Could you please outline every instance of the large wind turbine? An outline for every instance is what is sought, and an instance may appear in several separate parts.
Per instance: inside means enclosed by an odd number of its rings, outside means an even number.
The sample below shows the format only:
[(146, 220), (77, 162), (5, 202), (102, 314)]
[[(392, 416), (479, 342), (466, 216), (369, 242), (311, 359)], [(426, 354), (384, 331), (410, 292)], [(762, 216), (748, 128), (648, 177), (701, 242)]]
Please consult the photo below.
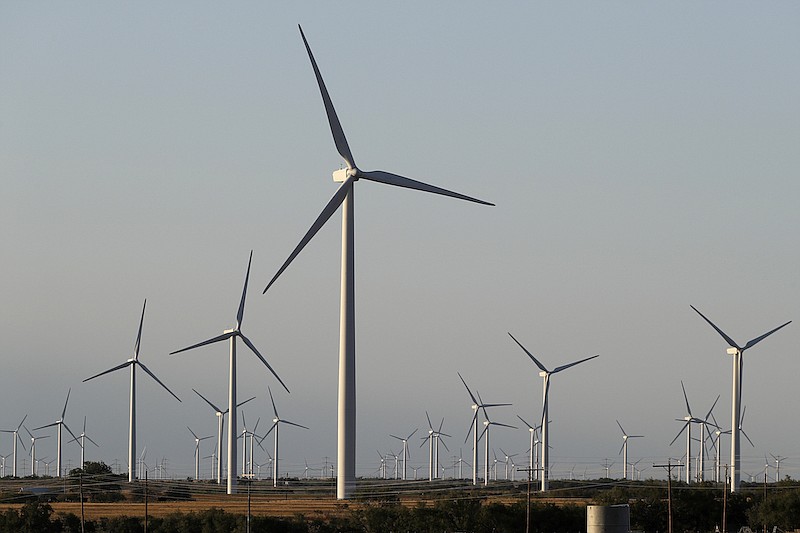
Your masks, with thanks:
[(227, 459), (227, 494), (234, 494), (236, 490), (236, 474), (238, 466), (236, 444), (237, 435), (236, 404), (236, 338), (240, 337), (245, 344), (262, 362), (288, 392), (288, 388), (253, 344), (241, 331), (248, 285), (252, 254), (251, 250), (244, 284), (236, 319), (236, 323), (233, 329), (225, 330), (223, 334), (179, 350), (170, 353), (172, 355), (206, 345), (222, 341), (229, 340), (229, 404), (228, 408), (229, 416)]
[(541, 466), (542, 470), (541, 487), (541, 491), (547, 491), (549, 487), (549, 435), (548, 428), (549, 424), (548, 409), (548, 404), (550, 380), (550, 376), (586, 361), (599, 357), (599, 354), (557, 367), (553, 371), (548, 371), (509, 331), (509, 335), (515, 342), (530, 358), (537, 366), (540, 370), (539, 376), (543, 378), (543, 406), (541, 422)]
[(287, 420), (281, 419), (277, 411), (271, 389), (268, 387), (269, 392), (274, 414), (273, 424), (261, 440), (262, 442), (270, 432), (274, 430), (275, 434), (274, 439), (273, 476), (273, 486), (276, 487), (279, 474), (279, 425), (282, 423), (287, 424), (308, 430), (310, 428)]
[(27, 413), (19, 424), (16, 429), (10, 430), (0, 430), (0, 432), (8, 433), (12, 433), (13, 445), (13, 451), (12, 476), (17, 478), (17, 444), (18, 440), (25, 450), (24, 443), (19, 435), (19, 431), (22, 427), (27, 417)]
[(182, 401), (148, 369), (139, 359), (139, 353), (142, 329), (146, 306), (146, 300), (145, 298), (132, 358), (117, 366), (83, 380), (85, 382), (106, 374), (122, 369), (126, 367), (130, 367), (130, 395), (129, 418), (128, 474), (129, 482), (133, 482), (136, 476), (135, 472), (136, 454), (136, 367), (139, 366), (178, 401)]
[(399, 440), (403, 443), (402, 460), (402, 480), (407, 480), (407, 471), (406, 462), (408, 457), (410, 457), (410, 453), (407, 446), (409, 439), (418, 431), (418, 427), (414, 431), (405, 438), (400, 437), (393, 435), (389, 436)]
[(478, 414), (481, 409), (486, 417), (486, 408), (504, 406), (511, 406), (507, 403), (491, 404), (485, 404), (477, 398), (472, 392), (461, 375), (457, 372), (458, 375), (465, 387), (473, 403), (471, 407), (473, 411), (473, 415), (469, 429), (465, 438), (465, 443), (469, 436), (471, 431), (473, 435), (473, 453), (472, 457), (473, 469), (473, 474), (472, 479), (473, 485), (477, 485), (478, 459), (478, 443), (479, 439), (478, 428)]
[(731, 435), (731, 493), (740, 489), (740, 446), (739, 431), (741, 400), (741, 395), (743, 364), (743, 356), (744, 352), (780, 329), (791, 323), (789, 321), (747, 342), (743, 347), (739, 345), (697, 309), (693, 306), (689, 306), (694, 310), (719, 333), (729, 346), (727, 353), (733, 356), (732, 394)]
[(345, 161), (347, 168), (333, 172), (333, 180), (342, 184), (294, 250), (265, 288), (265, 293), (300, 252), (339, 207), (343, 205), (340, 326), (338, 416), (337, 499), (351, 498), (355, 485), (356, 408), (355, 373), (355, 304), (354, 243), (354, 183), (360, 179), (438, 194), (487, 205), (494, 205), (487, 202), (391, 173), (382, 171), (362, 171), (357, 167), (318, 67), (301, 27), (300, 32), (317, 80), (337, 151)]
[[(220, 455), (217, 459), (216, 470), (216, 474), (217, 484), (221, 484), (222, 466), (221, 456), (223, 443), (224, 416), (228, 413), (228, 409), (222, 410), (211, 402), (195, 389), (192, 389), (195, 393), (207, 403), (215, 412), (218, 423), (218, 429), (217, 448)], [(237, 404), (237, 408), (256, 398), (254, 396), (246, 400)]]
[(629, 439), (634, 438), (640, 438), (644, 435), (628, 435), (625, 431), (621, 425), (618, 420), (616, 422), (620, 429), (622, 433), (623, 437), (623, 443), (619, 453), (623, 454), (623, 479), (627, 479), (628, 457), (628, 443)]
[(72, 434), (73, 439), (78, 440), (63, 420), (64, 419), (71, 390), (70, 388), (68, 392), (63, 410), (60, 418), (53, 423), (38, 427), (33, 430), (34, 431), (40, 430), (48, 427), (57, 426), (57, 455), (56, 459), (57, 465), (57, 477), (61, 477), (62, 473), (61, 465), (62, 451), (62, 427), (67, 429), (71, 436)]

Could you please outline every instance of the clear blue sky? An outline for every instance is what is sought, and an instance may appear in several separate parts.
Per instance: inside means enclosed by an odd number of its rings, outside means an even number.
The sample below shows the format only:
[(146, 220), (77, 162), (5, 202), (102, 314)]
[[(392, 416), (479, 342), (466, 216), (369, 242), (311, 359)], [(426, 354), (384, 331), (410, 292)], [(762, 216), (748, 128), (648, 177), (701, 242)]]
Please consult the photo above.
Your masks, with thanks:
[[(85, 2), (67, 5), (8, 1), (0, 5), (0, 239), (3, 249), (0, 282), (0, 428), (13, 427), (27, 412), (31, 428), (54, 421), (73, 387), (67, 422), (76, 433), (87, 415), (89, 432), (103, 447), (92, 458), (124, 461), (127, 435), (127, 375), (119, 372), (85, 384), (80, 381), (130, 357), (143, 298), (149, 298), (140, 357), (184, 400), (180, 405), (145, 376), (140, 377), (139, 444), (153, 458), (167, 457), (176, 475), (189, 475), (194, 444), (185, 426), (207, 435), (217, 431), (213, 415), (190, 391), (194, 386), (219, 403), (226, 402), (227, 350), (222, 344), (171, 358), (166, 353), (232, 328), (249, 250), (255, 251), (244, 329), (292, 390), (288, 396), (252, 355), (240, 352), (240, 396), (259, 396), (246, 410), (247, 421), (272, 418), (265, 386), (272, 385), (281, 415), (313, 429), (281, 432), (287, 466), (295, 472), (335, 454), (340, 242), (340, 215), (333, 218), (265, 297), (260, 292), (336, 189), (330, 174), (340, 166), (297, 24), (306, 31), (359, 166), (395, 172), (497, 203), (491, 208), (360, 181), (356, 191), (358, 414), (358, 475), (377, 470), (377, 453), (399, 448), (389, 433), (404, 434), (444, 416), (451, 451), (461, 448), (471, 413), (457, 370), (488, 400), (515, 403), (494, 415), (502, 423), (539, 416), (542, 389), (536, 368), (505, 334), (510, 330), (549, 367), (598, 353), (601, 357), (553, 378), (551, 411), (554, 472), (599, 473), (606, 456), (620, 464), (618, 418), (629, 432), (647, 435), (631, 444), (631, 456), (648, 464), (684, 454), (680, 442), (669, 448), (684, 413), (681, 379), (698, 414), (722, 394), (714, 414), (729, 427), (731, 363), (723, 340), (688, 307), (696, 305), (741, 344), (790, 319), (799, 319), (800, 125), (800, 7), (795, 3), (527, 3), (347, 3)], [(793, 324), (746, 354), (744, 382), (745, 428), (757, 447), (743, 446), (745, 472), (761, 471), (765, 452), (786, 456), (781, 472), (800, 476), (800, 430), (790, 419), (798, 369), (799, 324)], [(497, 430), (492, 442), (512, 453), (525, 452), (528, 432)], [(42, 441), (38, 454), (54, 457), (53, 440)], [(412, 449), (412, 465), (426, 462), (426, 450)], [(2, 434), (0, 454), (11, 453), (10, 438)], [(78, 448), (70, 444), (65, 457), (78, 462)]]

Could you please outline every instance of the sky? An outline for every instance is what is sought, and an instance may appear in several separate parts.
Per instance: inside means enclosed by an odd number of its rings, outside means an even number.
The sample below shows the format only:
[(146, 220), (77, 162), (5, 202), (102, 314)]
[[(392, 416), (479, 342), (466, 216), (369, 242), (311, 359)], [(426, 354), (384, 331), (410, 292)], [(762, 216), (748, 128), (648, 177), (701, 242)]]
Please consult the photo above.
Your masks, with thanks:
[[(99, 445), (86, 458), (124, 465), (127, 443), (128, 374), (120, 371), (83, 384), (84, 379), (131, 358), (143, 300), (148, 298), (140, 358), (183, 401), (179, 403), (142, 373), (138, 381), (138, 447), (151, 465), (166, 457), (170, 476), (193, 476), (194, 440), (185, 426), (204, 436), (216, 434), (215, 414), (190, 389), (224, 405), (227, 397), (227, 346), (220, 344), (171, 357), (168, 353), (233, 327), (250, 250), (255, 251), (243, 329), (292, 391), (288, 395), (251, 352), (239, 351), (239, 397), (257, 396), (243, 411), (250, 426), (260, 417), (259, 434), (271, 420), (270, 386), (281, 417), (309, 427), (281, 431), (282, 461), (292, 475), (335, 457), (341, 215), (337, 212), (265, 296), (263, 289), (336, 190), (330, 174), (341, 167), (297, 24), (306, 33), (359, 167), (386, 170), (493, 202), (495, 208), (363, 181), (356, 184), (357, 476), (376, 475), (380, 454), (401, 449), (391, 435), (415, 434), (410, 465), (426, 465), (428, 451), (415, 440), (427, 430), (426, 414), (449, 435), (447, 456), (472, 453), (466, 438), (472, 404), (456, 372), (488, 402), (514, 403), (493, 412), (493, 419), (508, 424), (540, 417), (542, 386), (537, 368), (507, 335), (511, 332), (549, 368), (600, 353), (598, 358), (553, 376), (550, 395), (552, 476), (599, 476), (607, 459), (619, 476), (620, 423), (637, 438), (628, 451), (646, 476), (663, 477), (651, 464), (684, 454), (683, 439), (670, 446), (685, 413), (682, 380), (695, 415), (703, 414), (720, 394), (714, 415), (729, 430), (731, 365), (724, 340), (689, 307), (695, 305), (740, 344), (800, 315), (800, 250), (797, 245), (800, 147), (799, 5), (787, 1), (763, 6), (742, 2), (659, 3), (477, 2), (332, 3), (100, 2), (45, 4), (10, 0), (0, 3), (0, 244), (3, 248), (0, 281), (0, 429), (13, 429), (26, 414), (29, 429), (55, 421), (71, 388), (66, 422), (77, 435), (87, 416), (87, 432)], [(762, 473), (765, 453), (782, 456), (781, 473), (800, 477), (800, 429), (794, 421), (799, 324), (792, 324), (744, 355), (745, 430), (756, 445), (743, 444), (743, 476)], [(528, 431), (497, 428), (492, 445), (522, 459), (528, 446)], [(54, 438), (37, 445), (37, 456), (55, 457)], [(11, 454), (11, 436), (0, 433), (0, 455)], [(80, 449), (70, 443), (63, 456), (76, 466)]]

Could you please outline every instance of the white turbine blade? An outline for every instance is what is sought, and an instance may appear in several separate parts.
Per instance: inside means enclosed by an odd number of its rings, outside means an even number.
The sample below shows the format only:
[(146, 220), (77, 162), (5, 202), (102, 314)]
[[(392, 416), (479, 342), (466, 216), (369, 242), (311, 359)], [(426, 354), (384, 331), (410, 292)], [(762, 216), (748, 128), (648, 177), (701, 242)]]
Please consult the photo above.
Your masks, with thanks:
[(168, 355), (173, 355), (193, 349), (199, 347), (218, 342), (229, 339), (231, 336), (235, 335), (235, 332), (229, 332), (201, 342), (172, 352)]
[(358, 177), (368, 180), (390, 185), (441, 195), (481, 204), (483, 205), (494, 206), (495, 204), (478, 199), (445, 189), (395, 174), (378, 170), (373, 171), (358, 171)]
[(71, 388), (69, 388), (64, 407), (62, 411), (61, 420), (63, 421), (66, 411), (70, 394), (71, 392)]
[(481, 404), (480, 406), (482, 409), (494, 407), (503, 406), (510, 406), (514, 404), (508, 403), (497, 403), (495, 404)]
[(302, 425), (286, 420), (280, 420), (281, 423), (283, 423), (291, 425), (305, 429), (310, 429), (307, 427)]
[(426, 410), (426, 416), (429, 426), (430, 430), (433, 431), (433, 428), (432, 423), (429, 416), (428, 412)]
[(696, 308), (692, 305), (689, 306), (694, 310), (707, 322), (721, 335), (730, 346), (742, 350), (742, 348), (730, 337), (719, 328), (704, 315)]
[(85, 382), (90, 380), (101, 376), (115, 371), (126, 367), (133, 363), (133, 361), (127, 361), (110, 369), (100, 373), (92, 376), (83, 380)]
[(146, 305), (146, 298), (144, 301), (142, 313), (141, 317), (134, 349), (134, 359), (138, 359), (139, 347), (140, 349), (141, 336)]
[(262, 355), (258, 351), (249, 339), (241, 333), (239, 333), (239, 336), (245, 343), (270, 371), (274, 376), (277, 379), (287, 392), (290, 392), (288, 388)]
[(241, 327), (243, 319), (247, 289), (248, 284), (253, 251), (251, 250), (244, 284), (239, 309), (238, 307), (237, 317), (236, 328), (238, 331)]
[(553, 370), (552, 373), (556, 373), (577, 365), (592, 359), (599, 357), (599, 354), (593, 356), (582, 359), (581, 360), (564, 365), (558, 367)]
[(86, 416), (84, 417), (83, 428), (83, 432), (85, 435), (86, 427)]
[(302, 28), (298, 25), (303, 41), (313, 68), (318, 85), (321, 93), (325, 108), (333, 138), (338, 152), (346, 162), (349, 168), (355, 168), (356, 165), (341, 125), (322, 77), (312, 52), (303, 32)]
[(748, 349), (764, 339), (770, 335), (781, 329), (787, 325), (791, 323), (791, 320), (782, 325), (758, 337), (747, 342), (745, 346), (742, 350)]
[(194, 388), (191, 389), (210, 406), (216, 411), (214, 412), (218, 412), (222, 413), (223, 411), (212, 403)]
[(333, 196), (326, 205), (320, 214), (287, 259), (267, 285), (262, 294), (266, 292), (307, 244), (329, 219), (342, 203), (353, 184), (354, 178), (350, 176), (341, 184)]
[(142, 363), (137, 361), (137, 362), (145, 372), (149, 375), (177, 400), (181, 402), (180, 398), (179, 398), (165, 385)]
[(509, 331), (508, 333), (509, 335), (516, 343), (533, 361), (539, 368), (543, 372), (549, 372), (532, 354), (532, 353), (527, 350)]
[(477, 405), (479, 403), (476, 399), (472, 392), (467, 385), (465, 381), (458, 371), (457, 373), (458, 375), (465, 387), (473, 402), (473, 403)]

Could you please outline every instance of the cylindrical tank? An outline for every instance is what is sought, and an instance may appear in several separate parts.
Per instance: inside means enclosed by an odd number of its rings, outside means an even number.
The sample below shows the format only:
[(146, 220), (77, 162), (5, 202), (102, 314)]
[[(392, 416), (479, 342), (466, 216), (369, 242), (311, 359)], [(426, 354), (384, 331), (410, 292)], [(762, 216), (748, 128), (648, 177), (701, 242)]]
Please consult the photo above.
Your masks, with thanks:
[(630, 512), (629, 505), (624, 504), (622, 505), (603, 506), (591, 505), (587, 506), (586, 524), (587, 524), (586, 533), (630, 533)]

